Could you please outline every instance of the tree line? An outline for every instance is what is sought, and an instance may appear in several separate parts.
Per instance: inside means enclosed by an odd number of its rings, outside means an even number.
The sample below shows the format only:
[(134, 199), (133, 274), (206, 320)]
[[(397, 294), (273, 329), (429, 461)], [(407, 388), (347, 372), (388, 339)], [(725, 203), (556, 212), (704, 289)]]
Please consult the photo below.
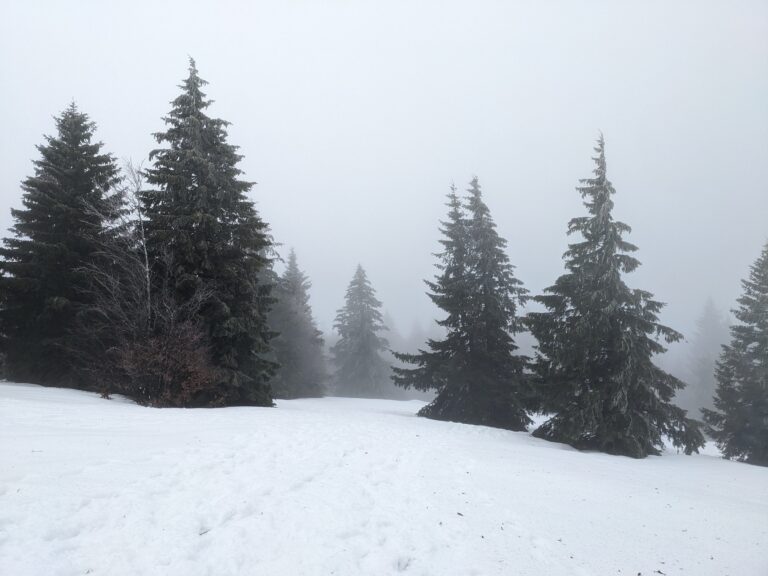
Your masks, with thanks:
[[(450, 187), (435, 278), (427, 281), (428, 295), (441, 312), (440, 333), (415, 352), (393, 351), (395, 362), (389, 361), (381, 305), (362, 265), (355, 272), (333, 326), (340, 337), (331, 348), (334, 370), (326, 368), (323, 337), (313, 318), (309, 298), (310, 283), (291, 250), (282, 275), (274, 270), (280, 255), (268, 227), (247, 195), (253, 184), (244, 179), (237, 147), (228, 143), (227, 122), (207, 115), (209, 103), (193, 61), (159, 133), (146, 169), (129, 165), (122, 169), (95, 139), (95, 125), (73, 102), (56, 120), (57, 135), (44, 138), (32, 175), (23, 182), (23, 208), (12, 210), (14, 224), (0, 251), (0, 332), (5, 376), (14, 380), (119, 393), (151, 406), (272, 406), (274, 398), (321, 396), (330, 391), (345, 396), (391, 397), (396, 389), (435, 393), (419, 414), (430, 418), (519, 430), (528, 429), (533, 412), (549, 416), (532, 434), (579, 448), (638, 457), (660, 453), (665, 438), (687, 453), (697, 452), (710, 432), (727, 457), (768, 465), (768, 244), (753, 266), (734, 314), (738, 320), (716, 366), (717, 387), (711, 408), (704, 410), (705, 426), (673, 402), (684, 383), (655, 365), (652, 358), (683, 336), (657, 319), (663, 305), (650, 292), (627, 286), (625, 276), (637, 268), (636, 247), (625, 239), (631, 227), (612, 218), (615, 191), (607, 176), (604, 139), (597, 141), (594, 174), (579, 183), (586, 213), (569, 221), (567, 230), (576, 237), (564, 253), (565, 271), (543, 294), (531, 296), (517, 277), (476, 177), (464, 194)], [(519, 354), (516, 337), (527, 330), (537, 341), (533, 358)], [(528, 300), (537, 303), (537, 310), (522, 313)]]

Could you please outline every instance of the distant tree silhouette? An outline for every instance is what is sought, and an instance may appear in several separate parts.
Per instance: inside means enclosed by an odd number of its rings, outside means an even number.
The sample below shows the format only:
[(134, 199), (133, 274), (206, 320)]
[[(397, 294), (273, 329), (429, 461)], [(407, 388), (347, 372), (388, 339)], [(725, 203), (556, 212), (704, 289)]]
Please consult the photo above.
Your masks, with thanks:
[(392, 395), (390, 380), (390, 367), (383, 356), (388, 344), (387, 340), (378, 334), (386, 329), (382, 321), (381, 306), (362, 266), (358, 266), (346, 292), (345, 305), (338, 311), (334, 326), (341, 337), (332, 348), (332, 353), (336, 370), (334, 377), (334, 391), (337, 395), (359, 397), (388, 397)]

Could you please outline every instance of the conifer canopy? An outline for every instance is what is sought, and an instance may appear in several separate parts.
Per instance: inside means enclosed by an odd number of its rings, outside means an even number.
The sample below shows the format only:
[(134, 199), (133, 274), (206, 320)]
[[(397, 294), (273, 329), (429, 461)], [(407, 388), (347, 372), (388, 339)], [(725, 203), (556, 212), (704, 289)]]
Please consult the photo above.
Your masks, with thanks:
[(695, 422), (686, 417), (686, 413), (672, 402), (675, 392), (685, 385), (653, 364), (652, 357), (666, 351), (659, 339), (674, 343), (682, 338), (681, 334), (657, 321), (662, 306), (650, 292), (629, 288), (623, 278), (641, 264), (632, 254), (638, 249), (622, 237), (631, 231), (629, 226), (613, 219), (615, 189), (607, 178), (604, 140), (601, 134), (596, 147), (594, 177), (582, 180), (578, 189), (589, 214), (569, 221), (568, 234), (579, 234), (580, 239), (570, 245), (564, 256), (566, 271), (544, 294), (535, 298), (546, 310), (528, 314), (527, 322), (538, 343), (536, 369), (538, 377), (542, 408), (553, 416), (534, 432), (536, 436), (586, 449), (592, 449), (639, 458), (659, 453), (665, 436), (688, 453), (698, 450), (704, 440)]
[(209, 117), (205, 112), (211, 103), (201, 89), (207, 83), (200, 78), (194, 60), (190, 59), (189, 74), (180, 87), (182, 92), (172, 103), (172, 109), (165, 118), (166, 130), (155, 134), (155, 138), (163, 147), (153, 150), (150, 155), (153, 165), (146, 173), (147, 183), (155, 187), (143, 194), (148, 249), (153, 263), (153, 271), (157, 284), (169, 286), (179, 301), (189, 300), (200, 289), (210, 290), (211, 295), (200, 312), (206, 328), (214, 363), (220, 374), (216, 388), (201, 393), (196, 402), (202, 405), (248, 404), (272, 405), (272, 397), (269, 382), (276, 366), (266, 358), (272, 334), (266, 319), (272, 302), (271, 286), (262, 282), (260, 273), (267, 265), (265, 254), (271, 243), (267, 228), (247, 195), (253, 185), (241, 178), (242, 172), (237, 166), (242, 157), (237, 152), (237, 147), (227, 142), (227, 121)]
[(474, 178), (469, 185), (467, 200), (463, 203), (452, 185), (448, 197), (448, 216), (441, 229), (443, 251), (438, 254), (438, 274), (434, 281), (427, 281), (430, 299), (447, 315), (437, 323), (447, 332), (443, 339), (430, 339), (427, 343), (428, 350), (421, 350), (416, 354), (395, 354), (400, 361), (412, 364), (413, 368), (394, 367), (394, 382), (402, 387), (437, 391), (437, 397), (419, 413), (430, 418), (522, 430), (531, 422), (526, 412), (526, 381), (523, 371), (527, 359), (514, 353), (517, 348), (513, 336), (522, 328), (517, 312), (526, 299), (526, 291), (516, 277), (506, 252), (507, 244), (498, 234), (489, 210), (483, 199), (478, 179)]
[(726, 458), (743, 461), (768, 467), (768, 242), (751, 268), (749, 277), (742, 281), (743, 292), (733, 313), (738, 322), (731, 327), (731, 342), (723, 348), (716, 370), (717, 386), (713, 410), (704, 410), (705, 419), (710, 426), (710, 431)]
[(381, 305), (363, 267), (359, 264), (346, 291), (344, 306), (338, 310), (334, 326), (340, 337), (336, 344), (331, 348), (336, 369), (334, 377), (334, 390), (337, 395), (344, 396), (378, 398), (392, 396), (392, 388), (390, 382), (390, 366), (382, 356), (388, 345), (386, 338), (378, 334), (386, 329), (382, 322)]
[(119, 171), (113, 156), (102, 151), (102, 144), (94, 140), (95, 126), (73, 101), (56, 119), (56, 135), (45, 137), (45, 143), (37, 147), (41, 157), (34, 161), (34, 174), (22, 182), (24, 208), (11, 210), (14, 221), (11, 238), (6, 238), (0, 252), (0, 299), (0, 329), (6, 365), (6, 376), (18, 381), (57, 385), (84, 386), (88, 385), (77, 372), (77, 356), (72, 335), (76, 317), (87, 303), (83, 291), (89, 281), (84, 267), (91, 263), (100, 246), (100, 236), (107, 231), (121, 208), (114, 198), (114, 189), (119, 180)]

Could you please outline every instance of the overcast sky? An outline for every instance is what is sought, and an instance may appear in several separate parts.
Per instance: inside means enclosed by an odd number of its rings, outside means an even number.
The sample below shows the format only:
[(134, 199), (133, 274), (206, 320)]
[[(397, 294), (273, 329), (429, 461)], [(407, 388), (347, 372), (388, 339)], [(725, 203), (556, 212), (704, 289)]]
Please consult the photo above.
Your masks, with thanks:
[(626, 281), (669, 303), (661, 319), (689, 335), (707, 296), (726, 310), (740, 293), (740, 283), (768, 237), (768, 2), (643, 1), (419, 2), (412, 1), (112, 2), (5, 0), (0, 9), (0, 228), (11, 226), (9, 208), (20, 205), (20, 181), (30, 174), (42, 135), (54, 132), (53, 119), (73, 98), (96, 123), (106, 150), (121, 158), (145, 160), (187, 69), (188, 54), (194, 57), (212, 100), (211, 114), (231, 121), (230, 140), (246, 156), (240, 166), (256, 185), (251, 195), (278, 242), (296, 249), (300, 264), (313, 280), (312, 300), (321, 328), (328, 330), (357, 263), (362, 263), (399, 330), (408, 334), (415, 322), (425, 327), (437, 314), (424, 293), (423, 279), (431, 276), (446, 192), (452, 181), (462, 188), (477, 174), (519, 277), (536, 294), (561, 274), (567, 220), (584, 212), (575, 186), (592, 172), (592, 148), (600, 129), (606, 137), (608, 174), (617, 191), (615, 215), (630, 224), (643, 266)]

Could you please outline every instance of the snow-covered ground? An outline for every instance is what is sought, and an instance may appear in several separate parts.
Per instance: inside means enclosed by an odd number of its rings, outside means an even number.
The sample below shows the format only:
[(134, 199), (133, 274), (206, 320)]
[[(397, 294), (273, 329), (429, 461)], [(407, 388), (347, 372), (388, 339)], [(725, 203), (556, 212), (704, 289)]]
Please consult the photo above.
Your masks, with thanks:
[(423, 403), (340, 399), (282, 401), (276, 409), (238, 408), (207, 410), (148, 409), (120, 399), (107, 401), (83, 392), (0, 383), (0, 574), (11, 576), (128, 575), (196, 576), (259, 575), (375, 576), (401, 573), (417, 575), (620, 575), (765, 576), (768, 572), (768, 469), (724, 461), (712, 455), (684, 456), (673, 452), (641, 460), (580, 452), (519, 433), (426, 420), (413, 415)]

